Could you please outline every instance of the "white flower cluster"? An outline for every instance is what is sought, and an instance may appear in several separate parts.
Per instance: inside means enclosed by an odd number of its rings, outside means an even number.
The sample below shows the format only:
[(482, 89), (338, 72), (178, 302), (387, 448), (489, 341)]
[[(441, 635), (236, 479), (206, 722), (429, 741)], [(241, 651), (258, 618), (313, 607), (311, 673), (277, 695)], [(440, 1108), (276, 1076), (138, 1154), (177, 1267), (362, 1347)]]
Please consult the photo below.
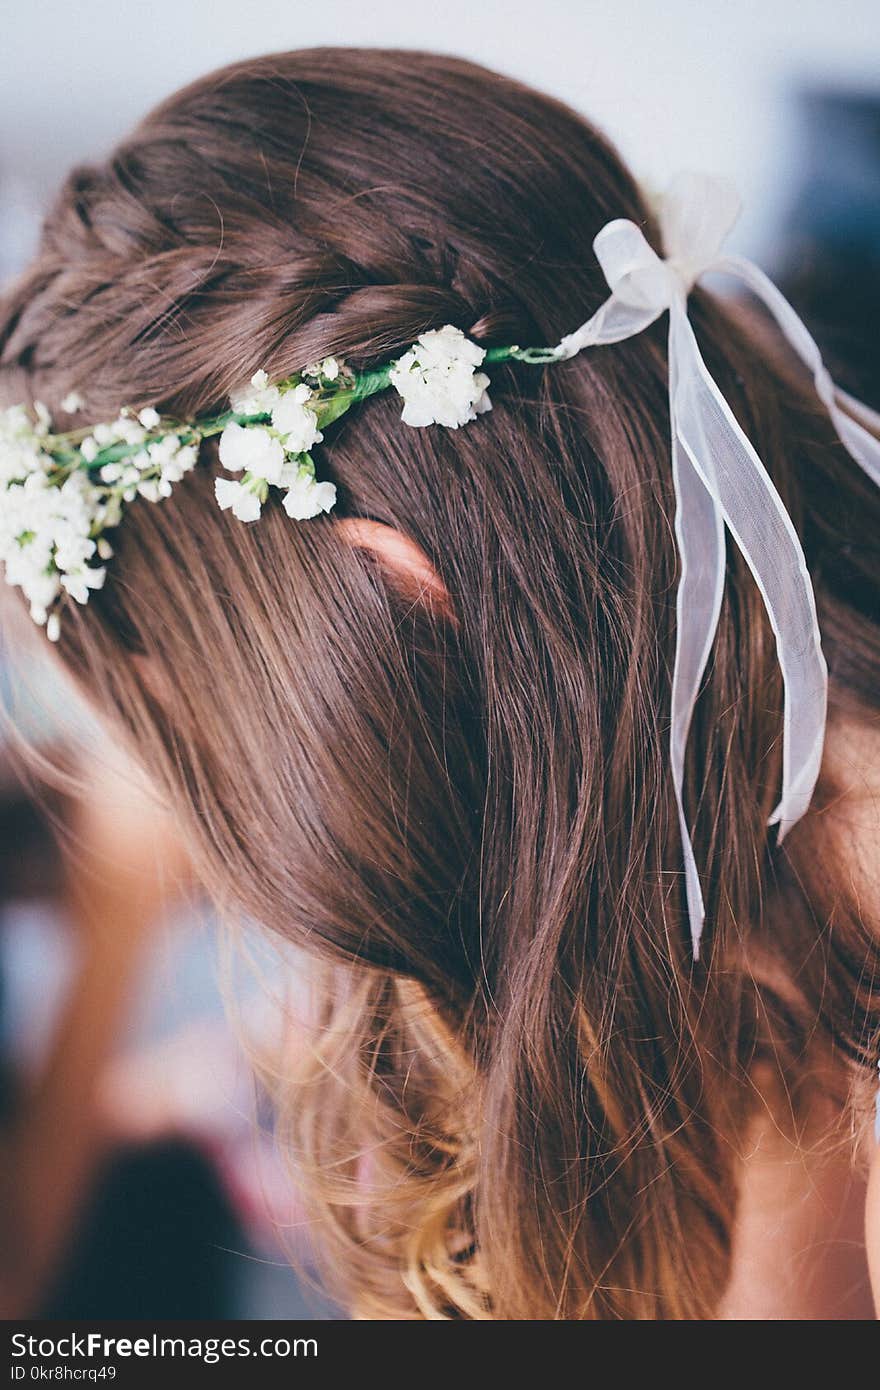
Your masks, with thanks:
[(152, 440), (149, 435), (161, 426), (161, 418), (155, 409), (148, 407), (141, 411), (136, 418), (124, 410), (113, 423), (97, 425), (78, 447), (81, 457), (91, 464), (98, 462), (100, 454), (115, 445), (142, 446), (135, 452), (127, 452), (123, 458), (103, 463), (98, 470), (98, 479), (117, 493), (121, 502), (128, 503), (141, 496), (150, 501), (157, 502), (171, 495), (173, 485), (181, 480), (196, 465), (199, 450), (198, 441), (184, 439), (174, 432), (164, 433)]
[[(57, 641), (60, 620), (53, 607), (65, 594), (82, 603), (105, 582), (104, 564), (113, 553), (104, 533), (120, 524), (125, 505), (139, 498), (159, 503), (196, 464), (201, 440), (219, 434), (219, 458), (225, 470), (239, 477), (217, 477), (214, 490), (219, 506), (245, 523), (258, 520), (271, 487), (281, 490), (284, 510), (297, 521), (330, 511), (336, 503), (336, 486), (316, 480), (311, 449), (323, 439), (320, 425), (335, 420), (356, 401), (392, 385), (404, 399), (403, 422), (415, 426), (439, 424), (456, 429), (490, 408), (488, 375), (478, 370), (487, 353), (452, 325), (424, 333), (400, 359), (358, 376), (332, 356), (309, 366), (295, 378), (272, 385), (265, 370), (256, 372), (246, 388), (230, 396), (231, 409), (219, 416), (184, 423), (165, 420), (150, 406), (136, 414), (124, 408), (115, 421), (54, 435), (48, 410), (37, 401), (32, 416), (20, 405), (0, 412), (0, 557), (7, 581), (23, 590), (35, 620)], [(62, 400), (62, 411), (72, 415), (84, 409), (83, 398), (74, 390)]]
[[(196, 464), (197, 445), (170, 433), (151, 440), (148, 435), (160, 425), (160, 416), (149, 408), (135, 418), (125, 411), (112, 424), (100, 425), (77, 444), (68, 443), (64, 436), (50, 436), (51, 420), (45, 407), (37, 401), (35, 423), (20, 405), (0, 412), (0, 556), (8, 583), (22, 588), (35, 621), (46, 626), (49, 638), (56, 641), (60, 633), (59, 615), (51, 609), (64, 592), (82, 604), (103, 585), (107, 571), (101, 561), (109, 559), (113, 551), (102, 533), (120, 523), (123, 505), (139, 495), (156, 501), (170, 494), (171, 486)], [(63, 409), (80, 408), (71, 395), (65, 398)]]
[(389, 374), (390, 381), (405, 402), (402, 417), (405, 424), (418, 427), (439, 424), (456, 429), (492, 407), (487, 391), (490, 378), (478, 370), (486, 351), (467, 338), (461, 330), (451, 325), (442, 328), (422, 334), (412, 348), (393, 364)]
[[(265, 425), (230, 421), (222, 431), (219, 444), (219, 459), (226, 470), (243, 474), (241, 481), (219, 477), (215, 481), (215, 495), (222, 510), (231, 509), (234, 516), (245, 523), (258, 520), (270, 485), (284, 491), (282, 506), (292, 519), (305, 520), (332, 509), (336, 501), (336, 486), (328, 482), (317, 482), (309, 450), (323, 439), (314, 405), (314, 391), (307, 382), (278, 386), (270, 385), (266, 371), (258, 371), (251, 379), (248, 389), (230, 396), (233, 413), (245, 417), (268, 415), (271, 423)], [(309, 369), (309, 375), (322, 376), (329, 381), (335, 380), (340, 369), (335, 359), (329, 358), (319, 367)]]
[(105, 576), (104, 568), (89, 565), (98, 548), (93, 533), (103, 510), (100, 490), (92, 485), (85, 473), (77, 472), (59, 476), (53, 458), (43, 450), (49, 423), (43, 408), (38, 405), (36, 426), (21, 406), (0, 412), (0, 554), (8, 583), (21, 587), (28, 601), (34, 620), (47, 625), (50, 637), (58, 636), (58, 618), (49, 611), (64, 589), (80, 601), (85, 601), (90, 589), (101, 587)]

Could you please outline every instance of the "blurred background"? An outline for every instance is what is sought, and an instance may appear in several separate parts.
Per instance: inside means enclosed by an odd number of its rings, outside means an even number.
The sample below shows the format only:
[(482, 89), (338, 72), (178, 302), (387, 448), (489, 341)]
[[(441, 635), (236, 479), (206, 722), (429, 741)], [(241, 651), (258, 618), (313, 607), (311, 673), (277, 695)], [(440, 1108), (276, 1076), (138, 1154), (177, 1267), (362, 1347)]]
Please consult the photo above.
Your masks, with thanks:
[[(152, 797), (58, 681), (52, 667), (17, 649), (14, 636), (0, 652), (0, 678), (17, 726), (36, 745), (92, 780), (88, 813), (36, 772), (24, 777), (10, 735), (0, 734), (0, 1209), (7, 1210), (8, 1251), (0, 1254), (0, 1314), (89, 1318), (338, 1316), (328, 1301), (290, 1273), (285, 1251), (291, 1240), (308, 1263), (308, 1234), (297, 1214), (289, 1178), (268, 1137), (271, 1117), (254, 1077), (250, 1056), (276, 1044), (300, 977), (295, 959), (264, 959), (258, 939), (241, 923), (241, 936), (258, 961), (240, 975), (219, 970), (221, 935)], [(266, 51), (335, 43), (444, 50), (485, 63), (556, 94), (605, 128), (645, 184), (660, 188), (681, 167), (732, 176), (746, 205), (732, 248), (755, 258), (778, 280), (818, 338), (838, 382), (880, 407), (880, 13), (875, 0), (738, 0), (542, 0), (448, 0), (441, 6), (371, 3), (164, 0), (128, 7), (102, 0), (71, 6), (49, 0), (12, 1), (4, 13), (0, 130), (0, 283), (16, 273), (35, 247), (42, 211), (71, 164), (101, 156), (157, 100), (214, 66)]]

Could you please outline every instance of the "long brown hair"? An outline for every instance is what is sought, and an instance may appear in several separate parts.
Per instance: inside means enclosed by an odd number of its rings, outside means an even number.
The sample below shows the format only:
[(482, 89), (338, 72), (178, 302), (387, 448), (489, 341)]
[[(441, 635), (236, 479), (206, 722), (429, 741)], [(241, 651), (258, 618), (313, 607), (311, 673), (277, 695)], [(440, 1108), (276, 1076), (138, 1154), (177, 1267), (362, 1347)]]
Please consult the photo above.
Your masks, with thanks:
[[(663, 324), (634, 339), (541, 371), (517, 363), (493, 371), (493, 411), (461, 431), (404, 428), (392, 397), (374, 397), (327, 432), (320, 467), (340, 488), (336, 514), (299, 525), (271, 505), (256, 527), (234, 522), (212, 502), (213, 448), (168, 502), (130, 507), (105, 592), (65, 619), (61, 655), (126, 733), (179, 810), (212, 891), (312, 953), (319, 986), (315, 1033), (291, 1067), (286, 1134), (336, 1284), (366, 1317), (624, 1318), (713, 1316), (728, 1274), (737, 1185), (736, 1139), (750, 1108), (749, 1068), (766, 1047), (795, 1075), (812, 1038), (867, 1066), (877, 1031), (877, 938), (815, 855), (816, 822), (833, 789), (820, 784), (815, 810), (778, 850), (766, 823), (779, 789), (782, 693), (773, 640), (756, 587), (733, 550), (720, 626), (689, 749), (687, 796), (708, 911), (703, 960), (691, 960), (667, 748), (676, 571)], [(69, 388), (84, 391), (92, 420), (148, 403), (176, 415), (212, 411), (259, 366), (279, 378), (330, 352), (362, 367), (405, 348), (421, 331), (452, 322), (482, 344), (554, 342), (591, 314), (607, 291), (590, 244), (609, 217), (634, 218), (657, 247), (656, 225), (634, 181), (604, 138), (564, 104), (463, 60), (419, 52), (322, 48), (251, 60), (212, 74), (160, 105), (104, 163), (73, 171), (47, 220), (37, 258), (2, 306), (0, 346), (5, 399), (43, 398), (56, 413)], [(744, 315), (700, 290), (691, 297), (693, 323), (709, 364), (786, 500), (815, 576), (833, 700), (871, 708), (878, 690), (878, 495), (838, 444), (818, 405)], [(368, 551), (342, 540), (335, 516), (368, 517), (395, 527), (425, 550), (450, 596), (450, 611), (413, 601)]]

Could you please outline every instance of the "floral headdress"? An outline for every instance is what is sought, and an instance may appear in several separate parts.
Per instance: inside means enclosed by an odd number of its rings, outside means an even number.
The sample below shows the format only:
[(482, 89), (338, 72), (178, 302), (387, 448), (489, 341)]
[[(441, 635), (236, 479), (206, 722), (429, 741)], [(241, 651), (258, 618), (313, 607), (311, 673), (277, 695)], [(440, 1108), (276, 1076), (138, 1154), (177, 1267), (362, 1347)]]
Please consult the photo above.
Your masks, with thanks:
[[(751, 261), (722, 254), (722, 245), (740, 207), (728, 185), (701, 175), (681, 175), (659, 204), (665, 259), (653, 252), (638, 225), (622, 218), (610, 222), (596, 235), (594, 249), (612, 293), (589, 320), (553, 347), (480, 347), (451, 324), (425, 333), (399, 359), (360, 373), (331, 356), (276, 384), (259, 370), (219, 416), (182, 422), (161, 417), (155, 409), (122, 410), (114, 422), (54, 435), (47, 409), (36, 402), (33, 415), (20, 405), (0, 413), (0, 553), (8, 582), (23, 589), (34, 618), (54, 641), (60, 633), (59, 609), (68, 596), (82, 604), (103, 585), (112, 549), (106, 534), (119, 526), (128, 503), (163, 500), (196, 464), (202, 440), (219, 435), (219, 460), (229, 475), (215, 478), (216, 501), (242, 522), (255, 522), (274, 488), (290, 518), (302, 521), (332, 509), (337, 498), (333, 482), (317, 480), (312, 452), (328, 426), (362, 399), (391, 387), (403, 398), (402, 422), (410, 426), (459, 428), (491, 408), (487, 365), (512, 360), (538, 365), (562, 362), (584, 350), (627, 340), (668, 311), (672, 462), (680, 568), (671, 709), (670, 760), (682, 838), (688, 908), (695, 957), (704, 920), (702, 892), (683, 806), (684, 755), (691, 719), (719, 619), (725, 572), (725, 529), (739, 547), (759, 586), (774, 633), (785, 686), (782, 788), (770, 824), (779, 823), (779, 841), (809, 806), (821, 762), (827, 703), (827, 675), (809, 572), (795, 528), (768, 473), (705, 365), (687, 315), (687, 294), (703, 275), (714, 270), (738, 277), (765, 305), (812, 375), (815, 389), (848, 452), (880, 486), (880, 417), (836, 388), (808, 331), (778, 290)], [(61, 406), (73, 415), (85, 404), (74, 392)]]
[[(534, 354), (514, 346), (486, 350), (467, 339), (460, 329), (450, 325), (425, 333), (404, 356), (377, 369), (358, 373), (331, 356), (280, 382), (271, 384), (265, 371), (257, 370), (246, 387), (231, 394), (229, 409), (219, 415), (184, 422), (164, 417), (151, 405), (136, 412), (125, 406), (114, 421), (54, 434), (50, 414), (38, 400), (32, 414), (20, 404), (0, 412), (0, 554), (7, 582), (23, 589), (33, 618), (54, 642), (60, 636), (60, 610), (67, 595), (81, 603), (103, 585), (112, 548), (106, 534), (120, 525), (127, 505), (139, 499), (162, 501), (197, 463), (202, 441), (219, 435), (219, 459), (225, 470), (239, 476), (215, 478), (217, 504), (245, 523), (258, 520), (273, 488), (291, 519), (305, 520), (332, 509), (337, 499), (334, 483), (317, 481), (312, 449), (323, 441), (322, 430), (365, 397), (393, 386), (404, 400), (403, 421), (410, 426), (437, 424), (456, 429), (492, 407), (486, 391), (490, 378), (476, 369), (482, 362), (518, 358), (534, 361)], [(79, 392), (71, 392), (60, 404), (67, 415), (79, 414), (86, 405)]]

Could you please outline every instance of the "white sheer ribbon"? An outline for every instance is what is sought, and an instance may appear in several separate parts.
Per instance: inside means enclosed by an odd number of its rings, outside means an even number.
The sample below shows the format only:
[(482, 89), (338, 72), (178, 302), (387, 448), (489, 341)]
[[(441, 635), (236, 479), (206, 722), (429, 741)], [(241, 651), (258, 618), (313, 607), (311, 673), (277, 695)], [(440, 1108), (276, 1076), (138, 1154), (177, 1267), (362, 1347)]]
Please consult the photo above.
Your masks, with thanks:
[(554, 353), (563, 360), (588, 347), (619, 342), (642, 331), (665, 311), (669, 312), (669, 378), (673, 480), (676, 499), (675, 531), (681, 559), (676, 605), (676, 641), (671, 700), (670, 759), (682, 840), (687, 903), (695, 959), (706, 913), (683, 801), (684, 757), (693, 712), (718, 625), (725, 573), (725, 526), (742, 553), (759, 587), (774, 634), (784, 683), (782, 795), (768, 823), (779, 825), (779, 842), (808, 808), (820, 769), (826, 720), (827, 678), (813, 590), (803, 550), (786, 509), (770, 477), (706, 367), (687, 315), (687, 294), (705, 272), (718, 271), (738, 276), (765, 305), (813, 376), (815, 388), (847, 450), (879, 486), (880, 473), (880, 416), (835, 388), (812, 337), (785, 298), (757, 266), (740, 257), (720, 255), (721, 246), (738, 213), (739, 200), (727, 184), (703, 175), (686, 174), (678, 177), (661, 205), (660, 220), (666, 259), (657, 256), (636, 224), (622, 218), (608, 223), (595, 238), (594, 249), (612, 293), (587, 323), (561, 341)]

